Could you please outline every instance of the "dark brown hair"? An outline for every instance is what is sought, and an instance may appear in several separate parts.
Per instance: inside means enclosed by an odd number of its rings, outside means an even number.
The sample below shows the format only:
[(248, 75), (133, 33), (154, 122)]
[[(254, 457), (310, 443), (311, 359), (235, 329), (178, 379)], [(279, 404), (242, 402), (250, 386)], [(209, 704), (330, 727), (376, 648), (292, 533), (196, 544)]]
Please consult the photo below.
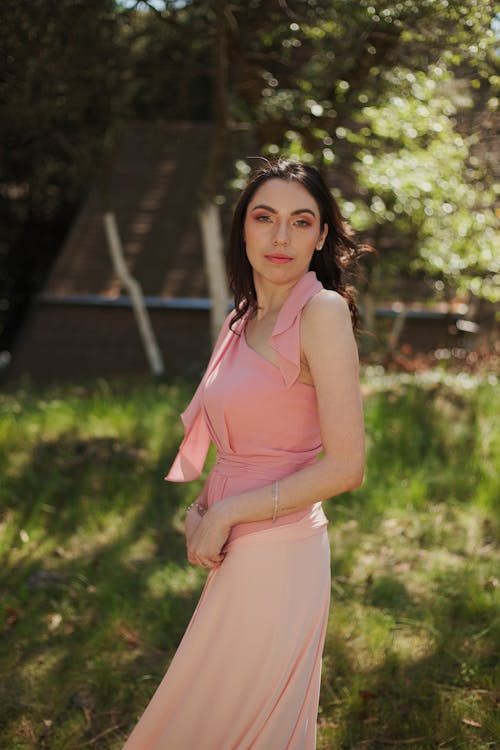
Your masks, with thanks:
[(234, 211), (229, 243), (228, 258), (228, 275), (234, 298), (236, 312), (231, 322), (231, 326), (246, 313), (248, 309), (257, 305), (256, 292), (253, 281), (252, 268), (246, 254), (244, 239), (244, 225), (248, 204), (258, 188), (270, 179), (279, 179), (296, 182), (303, 186), (315, 200), (320, 210), (320, 220), (321, 228), (326, 223), (329, 227), (322, 251), (314, 251), (309, 270), (314, 272), (324, 288), (334, 290), (344, 297), (349, 306), (353, 327), (356, 331), (359, 325), (359, 315), (354, 296), (354, 290), (346, 281), (346, 277), (361, 254), (370, 250), (367, 245), (362, 245), (355, 241), (352, 230), (345, 224), (337, 204), (320, 172), (313, 166), (280, 158), (274, 161), (266, 161), (265, 165), (254, 172), (239, 198)]

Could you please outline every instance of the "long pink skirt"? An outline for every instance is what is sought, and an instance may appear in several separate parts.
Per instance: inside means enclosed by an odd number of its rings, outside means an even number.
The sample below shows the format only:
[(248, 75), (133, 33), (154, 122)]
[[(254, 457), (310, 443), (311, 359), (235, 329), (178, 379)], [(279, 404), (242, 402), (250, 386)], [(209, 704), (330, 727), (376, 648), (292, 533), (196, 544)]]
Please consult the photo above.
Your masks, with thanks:
[(294, 523), (249, 534), (232, 541), (222, 565), (210, 573), (196, 609), (167, 673), (125, 745), (124, 750), (308, 750), (316, 748), (316, 726), (320, 687), (321, 661), (330, 603), (330, 550), (326, 527), (315, 528)]

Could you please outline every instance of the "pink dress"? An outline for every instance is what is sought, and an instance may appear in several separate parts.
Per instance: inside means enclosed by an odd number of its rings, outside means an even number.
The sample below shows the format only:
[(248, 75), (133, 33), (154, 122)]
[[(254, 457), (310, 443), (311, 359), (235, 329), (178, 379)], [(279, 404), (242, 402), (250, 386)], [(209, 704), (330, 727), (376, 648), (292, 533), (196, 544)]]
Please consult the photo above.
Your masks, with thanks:
[[(224, 562), (210, 573), (195, 611), (167, 673), (123, 749), (128, 750), (315, 750), (321, 662), (330, 602), (330, 553), (325, 516), (320, 502), (300, 511), (278, 518), (274, 526), (270, 520), (239, 524), (230, 531)], [(208, 481), (208, 505), (251, 488), (266, 485), (315, 461), (322, 446), (314, 387), (297, 380), (300, 370), (300, 316), (305, 303), (323, 287), (311, 271), (295, 285), (281, 310), (270, 340), (279, 357), (279, 368), (250, 348), (246, 341), (244, 317), (229, 331), (230, 314), (224, 325), (202, 381), (182, 418), (186, 433), (167, 480), (186, 481), (199, 477), (211, 440), (217, 447), (217, 459)]]

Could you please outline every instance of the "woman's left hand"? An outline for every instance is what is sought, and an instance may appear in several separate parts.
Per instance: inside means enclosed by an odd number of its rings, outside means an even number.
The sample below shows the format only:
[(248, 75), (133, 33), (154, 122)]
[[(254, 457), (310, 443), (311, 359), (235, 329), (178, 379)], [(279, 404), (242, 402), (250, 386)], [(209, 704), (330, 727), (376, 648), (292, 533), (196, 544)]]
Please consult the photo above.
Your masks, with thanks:
[(189, 562), (204, 567), (213, 568), (219, 566), (224, 559), (225, 553), (221, 552), (230, 532), (230, 527), (224, 521), (213, 505), (205, 514), (189, 539), (187, 548)]

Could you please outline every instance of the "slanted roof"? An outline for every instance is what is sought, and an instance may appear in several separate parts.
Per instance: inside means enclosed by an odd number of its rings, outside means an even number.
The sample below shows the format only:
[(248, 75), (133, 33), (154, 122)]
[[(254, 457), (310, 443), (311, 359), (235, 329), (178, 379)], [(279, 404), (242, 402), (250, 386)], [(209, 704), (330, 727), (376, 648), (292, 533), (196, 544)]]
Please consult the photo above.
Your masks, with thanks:
[[(103, 212), (111, 209), (115, 214), (128, 268), (142, 286), (154, 330), (168, 370), (180, 371), (205, 362), (210, 352), (208, 291), (197, 211), (200, 204), (200, 187), (208, 164), (213, 127), (210, 123), (167, 123), (134, 122), (123, 125), (108, 161), (106, 191), (102, 179), (92, 187), (68, 235), (43, 291), (32, 308), (17, 342), (7, 377), (15, 380), (27, 375), (38, 381), (66, 378), (148, 372), (147, 360), (134, 317), (130, 300), (114, 272), (104, 232)], [(233, 160), (256, 152), (250, 128), (241, 127), (230, 131), (225, 140), (225, 183), (234, 175)], [(223, 236), (227, 238), (234, 194), (228, 187), (224, 194), (227, 200), (221, 211)]]
[[(106, 205), (103, 189), (109, 197), (108, 207), (115, 213), (127, 263), (132, 273), (140, 283), (145, 295), (164, 298), (179, 297), (207, 297), (208, 293), (197, 211), (199, 199), (200, 184), (207, 166), (213, 126), (209, 123), (165, 123), (133, 122), (125, 125), (117, 138), (109, 163), (108, 178), (93, 186), (65, 242), (44, 290), (45, 297), (97, 295), (107, 298), (114, 298), (124, 293), (112, 267), (103, 227), (102, 215)], [(227, 145), (226, 176), (231, 177), (233, 159), (242, 155), (240, 142), (248, 140), (248, 129), (232, 132)], [(229, 207), (222, 211), (223, 221), (228, 222)]]

